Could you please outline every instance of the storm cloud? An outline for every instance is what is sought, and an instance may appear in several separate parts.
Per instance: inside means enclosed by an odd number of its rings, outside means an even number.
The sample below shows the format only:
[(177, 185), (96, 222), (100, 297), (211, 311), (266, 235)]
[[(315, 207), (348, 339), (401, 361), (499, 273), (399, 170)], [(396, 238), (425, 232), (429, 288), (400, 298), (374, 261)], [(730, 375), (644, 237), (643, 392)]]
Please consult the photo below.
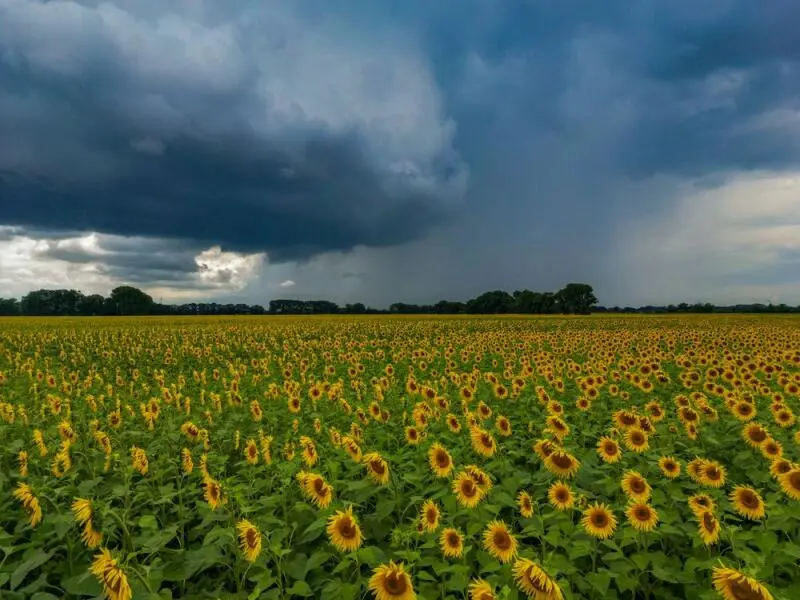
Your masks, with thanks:
[[(792, 180), (800, 169), (800, 8), (791, 0), (757, 3), (741, 0), (641, 2), (634, 6), (584, 1), (566, 3), (467, 0), (460, 2), (245, 2), (118, 0), (111, 2), (0, 0), (0, 223), (44, 241), (99, 232), (105, 243), (155, 245), (162, 254), (121, 250), (99, 258), (54, 245), (44, 257), (71, 265), (96, 264), (111, 280), (165, 286), (201, 285), (200, 272), (218, 287), (262, 302), (277, 293), (376, 303), (464, 298), (489, 288), (554, 288), (574, 279), (591, 281), (605, 303), (650, 302), (735, 297), (735, 283), (771, 282), (785, 297), (800, 286), (789, 274), (799, 259), (784, 243), (800, 226), (775, 181)], [(242, 268), (253, 279), (228, 288), (226, 268), (201, 270), (195, 257), (216, 247), (230, 260), (263, 260), (263, 266)], [(755, 240), (779, 234), (745, 218), (743, 189), (789, 229), (764, 242), (771, 252), (760, 253)], [(695, 220), (702, 220), (707, 244), (693, 256)], [(740, 261), (724, 262), (733, 245)]]

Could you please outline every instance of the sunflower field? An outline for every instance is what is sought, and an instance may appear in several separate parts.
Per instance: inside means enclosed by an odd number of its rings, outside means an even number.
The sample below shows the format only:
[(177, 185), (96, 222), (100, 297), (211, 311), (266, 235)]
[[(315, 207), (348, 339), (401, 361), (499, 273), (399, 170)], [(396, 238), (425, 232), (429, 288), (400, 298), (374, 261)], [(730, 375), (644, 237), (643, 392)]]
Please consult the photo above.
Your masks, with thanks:
[(374, 598), (378, 600), (445, 599), (655, 599), (798, 600), (800, 590), (800, 321), (787, 317), (728, 316), (484, 318), (305, 317), (0, 319), (0, 598), (42, 600), (92, 598), (186, 599)]

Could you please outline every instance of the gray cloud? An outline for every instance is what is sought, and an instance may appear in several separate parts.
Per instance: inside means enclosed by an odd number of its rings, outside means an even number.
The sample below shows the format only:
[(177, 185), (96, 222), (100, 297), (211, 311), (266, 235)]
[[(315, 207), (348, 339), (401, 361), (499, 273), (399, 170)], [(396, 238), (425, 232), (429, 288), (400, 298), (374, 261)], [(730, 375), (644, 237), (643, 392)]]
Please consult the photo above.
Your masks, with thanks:
[[(262, 284), (246, 292), (261, 302), (283, 281), (294, 280), (293, 295), (374, 303), (462, 298), (493, 287), (551, 289), (580, 278), (594, 283), (603, 302), (631, 303), (646, 296), (647, 264), (619, 259), (623, 249), (635, 256), (655, 256), (628, 246), (638, 227), (671, 239), (664, 227), (682, 207), (687, 187), (723, 187), (743, 173), (796, 171), (800, 158), (798, 106), (800, 37), (794, 26), (798, 10), (791, 0), (758, 4), (743, 0), (644, 2), (633, 8), (587, 0), (576, 3), (460, 2), (322, 3), (318, 0), (279, 4), (199, 1), (165, 4), (149, 0), (91, 2), (54, 4), (0, 0), (0, 130), (12, 132), (13, 145), (0, 140), (0, 223), (75, 231), (95, 230), (122, 235), (176, 240), (188, 257), (213, 244), (244, 251), (268, 250), (271, 258)], [(150, 267), (133, 252), (119, 268), (140, 269), (142, 279), (181, 269)], [(699, 262), (691, 276), (707, 282)], [(212, 277), (227, 277), (222, 267)]]

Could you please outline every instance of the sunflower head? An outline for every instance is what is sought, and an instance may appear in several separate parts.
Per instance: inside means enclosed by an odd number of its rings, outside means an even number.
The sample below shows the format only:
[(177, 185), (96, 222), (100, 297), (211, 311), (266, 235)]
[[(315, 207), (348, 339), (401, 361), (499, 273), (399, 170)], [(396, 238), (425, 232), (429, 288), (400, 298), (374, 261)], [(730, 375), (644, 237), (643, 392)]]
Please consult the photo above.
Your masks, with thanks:
[(764, 501), (755, 489), (745, 486), (736, 486), (729, 496), (730, 500), (733, 505), (735, 511), (744, 517), (753, 520), (759, 520), (765, 517), (765, 508)]
[(558, 510), (562, 511), (573, 507), (575, 503), (575, 497), (570, 487), (566, 483), (558, 481), (552, 484), (548, 491), (548, 499), (551, 505)]
[(765, 586), (755, 579), (748, 576), (734, 569), (723, 566), (718, 567), (714, 567), (712, 574), (712, 580), (715, 590), (726, 600), (772, 600), (773, 598), (771, 594)]
[(627, 507), (626, 514), (628, 521), (634, 529), (645, 532), (652, 531), (658, 523), (659, 519), (657, 511), (646, 503), (642, 502), (634, 502)]
[(369, 582), (369, 588), (374, 594), (377, 600), (414, 600), (416, 597), (410, 575), (406, 573), (403, 564), (391, 561), (387, 564), (382, 564), (375, 568)]
[(463, 536), (456, 528), (444, 528), (439, 539), (442, 552), (445, 557), (452, 558), (459, 558), (463, 553)]
[(512, 560), (517, 551), (517, 541), (504, 522), (495, 520), (489, 523), (483, 534), (483, 544), (486, 551), (502, 563), (506, 563)]
[(559, 586), (535, 561), (522, 558), (515, 561), (513, 572), (515, 580), (519, 588), (530, 598), (537, 600), (562, 600), (563, 595)]
[(341, 551), (346, 552), (354, 551), (360, 547), (363, 539), (359, 525), (352, 511), (352, 506), (348, 506), (345, 511), (338, 511), (329, 518), (327, 529), (328, 536), (332, 544)]
[(611, 537), (615, 531), (617, 523), (616, 518), (608, 505), (600, 503), (595, 503), (587, 508), (584, 512), (581, 523), (588, 534), (593, 537), (600, 539), (605, 539)]

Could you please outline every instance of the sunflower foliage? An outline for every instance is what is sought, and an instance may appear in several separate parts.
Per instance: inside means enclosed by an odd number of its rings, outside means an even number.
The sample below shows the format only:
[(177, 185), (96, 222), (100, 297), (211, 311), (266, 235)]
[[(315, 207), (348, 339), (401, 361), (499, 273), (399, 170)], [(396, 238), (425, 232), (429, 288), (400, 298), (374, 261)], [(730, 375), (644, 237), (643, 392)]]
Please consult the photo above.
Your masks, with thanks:
[(373, 598), (380, 600), (530, 598), (541, 600), (600, 598), (800, 599), (800, 426), (800, 329), (797, 320), (779, 317), (672, 317), (234, 318), (0, 319), (0, 598), (7, 599), (186, 599)]

